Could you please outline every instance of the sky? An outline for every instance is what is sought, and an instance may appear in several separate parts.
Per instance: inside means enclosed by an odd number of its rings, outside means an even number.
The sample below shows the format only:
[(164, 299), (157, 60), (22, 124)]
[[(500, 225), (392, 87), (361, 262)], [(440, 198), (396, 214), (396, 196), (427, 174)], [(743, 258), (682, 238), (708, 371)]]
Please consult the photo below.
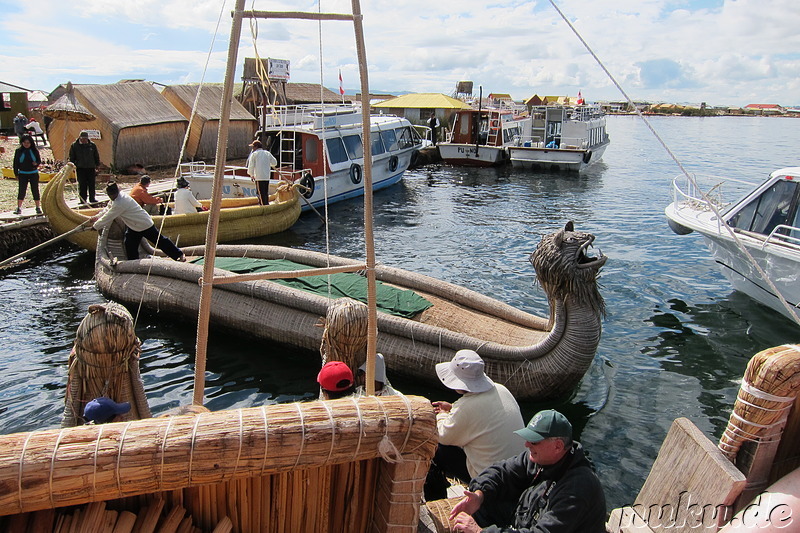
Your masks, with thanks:
[[(548, 0), (525, 1), (427, 0), (361, 0), (371, 93), (437, 92), (452, 95), (459, 80), (473, 81), (475, 94), (508, 93), (518, 101), (536, 94), (576, 96), (579, 90), (587, 101), (625, 100), (612, 78), (633, 101), (743, 106), (753, 102), (800, 106), (800, 0), (553, 0), (604, 66), (604, 70)], [(112, 83), (122, 79), (144, 79), (164, 84), (223, 81), (234, 0), (38, 0), (31, 2), (0, 0), (2, 39), (0, 46), (0, 81), (48, 93), (63, 83)], [(245, 21), (238, 51), (236, 78), (240, 80), (244, 57), (288, 59), (291, 63), (291, 81), (319, 83), (338, 91), (340, 70), (345, 90), (351, 95), (359, 89), (358, 68), (352, 23), (272, 20), (259, 20), (256, 25)], [(246, 9), (350, 13), (350, 0), (304, 1), (246, 0)]]

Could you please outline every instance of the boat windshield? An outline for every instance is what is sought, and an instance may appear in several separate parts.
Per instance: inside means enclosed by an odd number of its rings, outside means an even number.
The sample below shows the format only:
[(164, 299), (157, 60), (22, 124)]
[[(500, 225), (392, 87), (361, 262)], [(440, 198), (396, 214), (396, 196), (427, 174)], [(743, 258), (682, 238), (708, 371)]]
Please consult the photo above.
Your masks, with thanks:
[[(781, 180), (776, 182), (762, 193), (736, 212), (727, 222), (730, 226), (760, 234), (768, 235), (779, 225), (789, 225), (797, 228), (800, 223), (798, 209), (798, 196), (800, 189), (797, 182)], [(800, 230), (791, 230), (793, 237), (800, 236)], [(786, 235), (787, 230), (778, 230)]]

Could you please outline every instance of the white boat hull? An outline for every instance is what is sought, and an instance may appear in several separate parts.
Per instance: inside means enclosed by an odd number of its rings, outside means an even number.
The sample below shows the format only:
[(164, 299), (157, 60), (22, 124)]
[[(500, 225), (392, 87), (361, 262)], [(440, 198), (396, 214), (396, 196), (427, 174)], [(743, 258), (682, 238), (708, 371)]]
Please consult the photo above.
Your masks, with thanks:
[(508, 147), (509, 155), (513, 167), (522, 169), (535, 170), (551, 170), (580, 172), (589, 166), (600, 161), (609, 142), (603, 142), (586, 149), (567, 149), (518, 146)]
[(475, 144), (439, 143), (438, 147), (441, 158), (448, 163), (465, 166), (474, 166), (487, 167), (501, 164), (507, 162), (507, 153), (504, 147), (490, 146), (482, 145), (476, 148)]
[[(752, 264), (740, 250), (724, 226), (719, 224), (712, 211), (696, 209), (683, 203), (671, 203), (665, 210), (666, 215), (679, 229), (683, 228), (695, 231), (702, 235), (722, 273), (737, 290), (793, 320), (793, 318), (772, 289), (763, 279)], [(800, 247), (783, 242), (765, 242), (764, 239), (737, 232), (737, 238), (776, 287), (785, 300), (797, 309), (800, 299)]]

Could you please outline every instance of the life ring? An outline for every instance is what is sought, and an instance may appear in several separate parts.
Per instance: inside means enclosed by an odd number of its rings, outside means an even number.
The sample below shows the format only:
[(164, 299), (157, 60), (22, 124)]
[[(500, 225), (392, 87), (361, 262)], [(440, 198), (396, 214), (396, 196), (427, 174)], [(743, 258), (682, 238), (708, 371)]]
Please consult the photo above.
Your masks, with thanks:
[(390, 172), (394, 172), (396, 171), (398, 167), (399, 161), (398, 157), (396, 155), (392, 155), (389, 160), (389, 168)]
[(362, 179), (362, 169), (360, 165), (353, 163), (350, 168), (349, 172), (352, 183), (357, 184), (361, 183)]
[(492, 119), (490, 123), (490, 127), (493, 129), (497, 129), (499, 124), (497, 119)]
[(306, 189), (302, 192), (303, 198), (310, 199), (314, 193), (315, 189), (315, 182), (313, 178), (310, 173), (304, 173), (300, 179), (299, 184)]
[(588, 150), (584, 153), (583, 158), (583, 162), (587, 164), (589, 163), (592, 157), (592, 151), (590, 150)]

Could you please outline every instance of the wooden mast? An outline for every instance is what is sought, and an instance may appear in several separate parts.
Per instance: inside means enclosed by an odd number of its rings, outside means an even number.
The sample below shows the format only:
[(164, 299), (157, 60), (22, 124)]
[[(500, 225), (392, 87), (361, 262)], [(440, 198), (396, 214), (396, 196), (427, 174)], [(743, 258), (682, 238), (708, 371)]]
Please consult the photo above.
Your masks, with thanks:
[(364, 206), (366, 262), (368, 297), (368, 322), (366, 384), (366, 394), (374, 395), (375, 355), (377, 340), (376, 275), (372, 216), (373, 210), (372, 195), (372, 156), (370, 148), (370, 117), (368, 81), (360, 0), (352, 0), (353, 14), (310, 13), (292, 12), (244, 11), (245, 0), (236, 0), (230, 37), (226, 71), (222, 97), (209, 222), (207, 227), (203, 277), (201, 279), (201, 291), (198, 322), (193, 404), (199, 405), (203, 403), (209, 321), (211, 305), (211, 294), (214, 281), (213, 272), (216, 253), (216, 244), (228, 134), (231, 104), (233, 95), (233, 81), (243, 18), (326, 20), (352, 20), (354, 25), (361, 83), (362, 121), (362, 134), (364, 149)]

